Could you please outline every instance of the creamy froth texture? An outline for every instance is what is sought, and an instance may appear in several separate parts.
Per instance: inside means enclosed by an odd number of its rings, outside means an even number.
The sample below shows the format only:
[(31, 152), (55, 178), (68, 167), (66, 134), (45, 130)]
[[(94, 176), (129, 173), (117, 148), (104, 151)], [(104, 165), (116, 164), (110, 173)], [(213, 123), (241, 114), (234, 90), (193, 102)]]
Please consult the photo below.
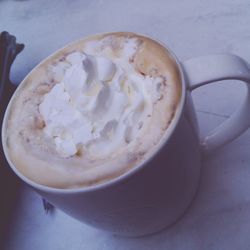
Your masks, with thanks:
[(59, 51), (38, 66), (24, 81), (18, 89), (12, 101), (10, 114), (7, 120), (6, 141), (10, 159), (23, 174), (34, 181), (44, 185), (61, 188), (70, 188), (93, 185), (117, 177), (144, 160), (156, 150), (174, 116), (180, 96), (180, 86), (177, 68), (167, 50), (153, 40), (130, 33), (112, 33), (99, 36), (91, 37), (70, 45)]

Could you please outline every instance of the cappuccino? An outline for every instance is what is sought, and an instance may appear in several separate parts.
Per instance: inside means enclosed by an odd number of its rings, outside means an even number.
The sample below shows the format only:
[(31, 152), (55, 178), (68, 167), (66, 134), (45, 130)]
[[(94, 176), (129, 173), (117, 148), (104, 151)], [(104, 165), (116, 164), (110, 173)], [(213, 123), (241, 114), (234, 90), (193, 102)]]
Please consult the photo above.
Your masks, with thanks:
[(110, 180), (127, 172), (150, 157), (156, 150), (175, 115), (181, 95), (181, 86), (179, 72), (175, 61), (165, 47), (150, 38), (131, 33), (118, 32), (93, 36), (73, 43), (60, 50), (38, 65), (24, 80), (20, 85), (12, 98), (5, 121), (3, 142), (7, 150), (6, 154), (18, 171), (31, 180), (42, 185), (58, 188), (74, 188), (90, 186)]

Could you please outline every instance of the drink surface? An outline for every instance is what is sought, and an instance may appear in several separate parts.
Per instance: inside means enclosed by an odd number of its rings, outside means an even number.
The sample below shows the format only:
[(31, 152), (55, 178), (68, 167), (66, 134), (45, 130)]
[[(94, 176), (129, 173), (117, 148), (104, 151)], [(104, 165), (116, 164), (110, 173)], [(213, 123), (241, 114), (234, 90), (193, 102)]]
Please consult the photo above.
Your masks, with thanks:
[(174, 118), (180, 100), (181, 90), (180, 76), (175, 62), (166, 48), (149, 38), (131, 33), (118, 32), (93, 36), (73, 43), (60, 50), (41, 63), (26, 77), (17, 90), (11, 102), (4, 126), (4, 142), (9, 159), (20, 172), (33, 181), (43, 185), (59, 188), (72, 188), (90, 186), (107, 181), (121, 175), (146, 160), (156, 151)]

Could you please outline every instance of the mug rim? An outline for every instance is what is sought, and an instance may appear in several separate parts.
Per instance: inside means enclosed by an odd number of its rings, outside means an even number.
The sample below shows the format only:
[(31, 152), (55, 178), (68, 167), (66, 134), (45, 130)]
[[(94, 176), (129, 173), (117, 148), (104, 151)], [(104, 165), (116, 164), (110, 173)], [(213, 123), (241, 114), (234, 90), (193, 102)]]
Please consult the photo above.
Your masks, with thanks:
[[(68, 194), (87, 193), (104, 189), (115, 185), (120, 183), (138, 172), (142, 169), (165, 147), (176, 128), (180, 120), (184, 106), (185, 102), (186, 94), (186, 86), (184, 73), (181, 64), (179, 60), (172, 50), (163, 42), (148, 35), (143, 34), (135, 32), (125, 31), (117, 31), (113, 32), (107, 32), (90, 35), (85, 36), (79, 39), (73, 41), (58, 49), (48, 56), (42, 60), (27, 74), (18, 86), (16, 90), (12, 96), (9, 102), (5, 111), (3, 120), (2, 125), (1, 138), (2, 138), (1, 142), (3, 147), (3, 151), (6, 159), (10, 167), (19, 178), (31, 187), (36, 190), (48, 193), (59, 194)], [(163, 136), (164, 137), (162, 141), (154, 153), (144, 160), (138, 164), (137, 164), (124, 173), (112, 179), (89, 186), (86, 186), (74, 188), (57, 188), (44, 185), (35, 182), (27, 177), (18, 170), (10, 160), (6, 144), (5, 143), (4, 137), (6, 125), (6, 121), (10, 111), (9, 111), (16, 92), (30, 75), (42, 64), (46, 61), (53, 56), (71, 45), (72, 45), (95, 36), (110, 34), (115, 34), (118, 33), (128, 33), (144, 37), (152, 40), (156, 42), (165, 48), (174, 62), (178, 69), (178, 72), (180, 76), (181, 95), (174, 117), (171, 122), (169, 126)]]

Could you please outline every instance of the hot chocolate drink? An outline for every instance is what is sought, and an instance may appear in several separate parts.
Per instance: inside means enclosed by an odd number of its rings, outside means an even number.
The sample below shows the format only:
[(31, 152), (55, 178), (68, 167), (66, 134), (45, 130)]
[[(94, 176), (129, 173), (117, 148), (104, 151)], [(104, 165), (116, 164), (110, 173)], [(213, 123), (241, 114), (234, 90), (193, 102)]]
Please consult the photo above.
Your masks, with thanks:
[(131, 33), (124, 32), (96, 35), (73, 43), (60, 50), (45, 60), (30, 73), (19, 86), (10, 103), (4, 123), (3, 138), (7, 157), (23, 175), (35, 182), (44, 185), (57, 188), (72, 188), (89, 186), (108, 181), (125, 173), (147, 159), (156, 151), (173, 120), (180, 100), (181, 88), (179, 73), (175, 61), (165, 47), (150, 38)]

